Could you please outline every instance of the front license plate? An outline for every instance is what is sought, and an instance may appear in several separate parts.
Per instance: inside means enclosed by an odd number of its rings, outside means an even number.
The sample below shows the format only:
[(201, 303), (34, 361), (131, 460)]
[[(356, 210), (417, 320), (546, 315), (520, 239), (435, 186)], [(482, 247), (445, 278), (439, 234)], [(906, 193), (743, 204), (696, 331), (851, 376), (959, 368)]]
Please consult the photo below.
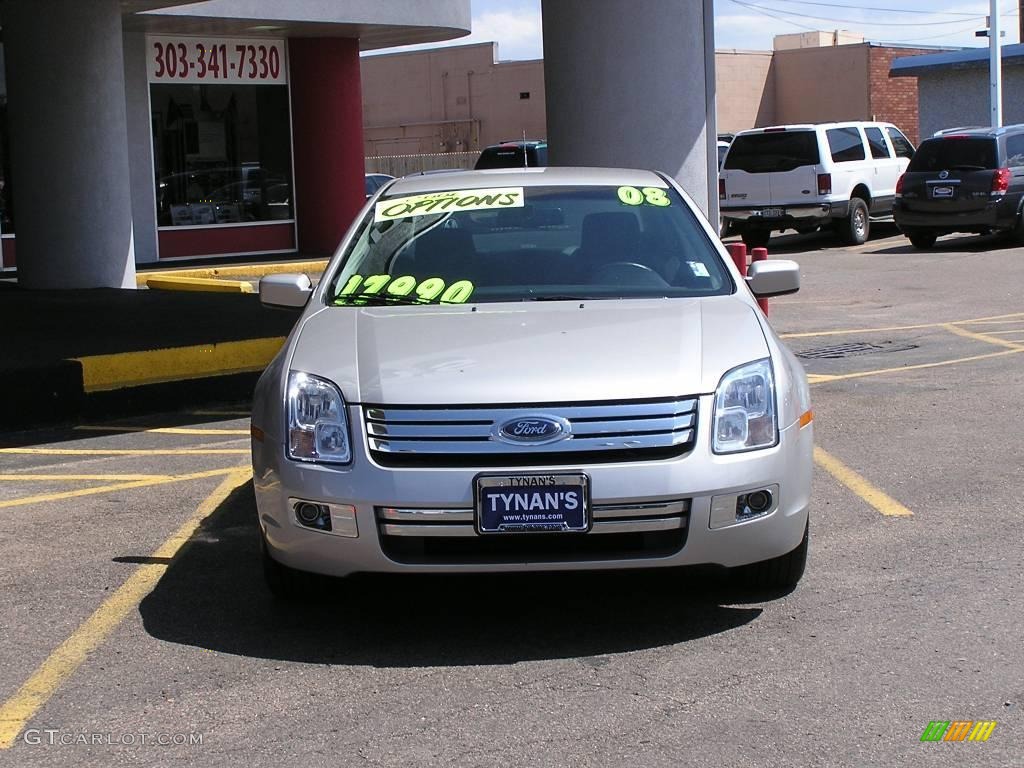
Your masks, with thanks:
[(589, 479), (584, 473), (567, 474), (489, 475), (478, 476), (475, 480), (475, 514), (477, 531), (482, 534), (501, 533), (586, 532), (590, 527), (589, 498)]
[(954, 188), (951, 186), (934, 186), (932, 189), (932, 198), (952, 198), (954, 195)]
[(784, 208), (767, 208), (762, 210), (762, 216), (765, 218), (781, 218), (784, 214)]

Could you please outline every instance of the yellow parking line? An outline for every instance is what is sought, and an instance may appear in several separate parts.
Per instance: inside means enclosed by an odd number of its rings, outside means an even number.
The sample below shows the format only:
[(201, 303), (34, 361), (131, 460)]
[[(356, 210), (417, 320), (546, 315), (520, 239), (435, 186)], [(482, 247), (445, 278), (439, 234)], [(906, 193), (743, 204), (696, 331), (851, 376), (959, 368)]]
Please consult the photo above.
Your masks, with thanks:
[(977, 320), (955, 321), (955, 324), (965, 324), (988, 325), (1004, 325), (1006, 324), (1022, 322), (1022, 318), (1018, 315), (1014, 315), (1012, 319)]
[(189, 428), (168, 427), (154, 428), (131, 426), (101, 425), (80, 425), (73, 428), (75, 430), (101, 432), (129, 432), (153, 434), (194, 435), (250, 435), (250, 429)]
[(978, 323), (1006, 318), (1019, 318), (1015, 320), (1007, 320), (1003, 322), (1018, 322), (1024, 317), (1024, 313), (1013, 313), (1009, 314), (953, 321), (923, 324), (874, 328), (862, 328), (809, 332), (791, 333), (781, 334), (780, 338), (785, 339), (858, 334), (934, 328), (952, 324), (963, 324)]
[[(92, 653), (99, 648), (115, 629), (153, 588), (166, 569), (167, 563), (157, 561), (139, 565), (124, 583), (43, 662), (13, 696), (0, 707), (0, 750), (10, 748), (25, 725)], [(170, 559), (175, 557), (207, 517), (214, 512), (226, 498), (252, 476), (249, 470), (236, 467), (199, 506), (188, 520), (152, 554), (152, 558)]]
[(820, 447), (814, 446), (814, 461), (836, 479), (864, 501), (882, 514), (888, 516), (912, 516), (913, 512), (878, 488), (873, 485), (860, 475)]
[(999, 346), (1003, 346), (1013, 350), (1024, 350), (1024, 345), (1018, 344), (1011, 341), (994, 337), (981, 333), (970, 331), (952, 324), (948, 324), (943, 327), (957, 335), (979, 341)]
[(831, 375), (819, 375), (816, 379), (814, 373), (808, 376), (809, 384), (815, 384), (894, 373), (946, 366), (1005, 356), (1024, 352), (1024, 344), (1012, 349), (972, 356), (935, 362), (843, 374)]
[(836, 379), (836, 375), (820, 374), (807, 374), (808, 383), (813, 384), (822, 383)]
[(0, 501), (0, 508), (4, 508), (62, 500), (114, 491), (152, 486), (198, 479), (232, 473), (236, 468), (221, 469), (209, 470), (157, 480), (142, 480), (130, 481), (69, 491), (44, 494)]
[(79, 455), (140, 456), (201, 455), (233, 455), (250, 454), (249, 449), (158, 449), (79, 449), (57, 448), (38, 448), (19, 447), (15, 448), (0, 448), (0, 454), (55, 455), (64, 455), (75, 456)]
[(170, 479), (174, 476), (166, 475), (122, 474), (44, 474), (10, 473), (8, 474), (0, 474), (0, 482), (13, 481), (53, 481), (57, 482), (68, 481), (93, 481), (114, 480), (121, 481), (150, 480), (161, 481)]

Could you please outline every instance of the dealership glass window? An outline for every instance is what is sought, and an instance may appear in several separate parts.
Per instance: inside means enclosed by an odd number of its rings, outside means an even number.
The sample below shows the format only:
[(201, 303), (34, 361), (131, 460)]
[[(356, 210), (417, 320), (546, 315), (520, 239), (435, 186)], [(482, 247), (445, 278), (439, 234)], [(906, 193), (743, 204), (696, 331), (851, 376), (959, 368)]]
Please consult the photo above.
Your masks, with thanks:
[(289, 220), (293, 219), (290, 114), (287, 85), (152, 83), (151, 88), (152, 126), (156, 180), (158, 226), (188, 226)]

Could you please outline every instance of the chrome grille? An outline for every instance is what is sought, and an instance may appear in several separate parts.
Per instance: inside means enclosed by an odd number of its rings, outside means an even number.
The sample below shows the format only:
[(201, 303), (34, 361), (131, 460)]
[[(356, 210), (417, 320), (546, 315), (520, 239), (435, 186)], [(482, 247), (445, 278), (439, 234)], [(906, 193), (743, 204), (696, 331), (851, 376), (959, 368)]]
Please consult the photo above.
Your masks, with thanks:
[(376, 508), (376, 520), (382, 549), (388, 557), (398, 562), (413, 564), (494, 564), (507, 563), (580, 562), (665, 557), (681, 550), (687, 538), (690, 506), (690, 499), (675, 499), (596, 504), (592, 508), (592, 529), (587, 533), (550, 533), (476, 534), (472, 508)]
[[(593, 519), (592, 528), (588, 535), (615, 533), (677, 530), (685, 527), (689, 508), (689, 499), (612, 504), (594, 504), (591, 511)], [(382, 536), (440, 537), (478, 537), (474, 525), (474, 511), (470, 508), (405, 508), (377, 507), (376, 512), (379, 531)]]
[[(480, 407), (446, 407), (364, 406), (365, 427), (371, 453), (385, 464), (390, 459), (447, 457), (468, 465), (476, 457), (536, 459), (542, 453), (546, 464), (577, 460), (587, 455), (612, 457), (616, 454), (641, 455), (647, 453), (677, 455), (690, 449), (694, 439), (698, 407), (696, 396), (674, 399), (569, 405), (535, 405)], [(538, 444), (505, 442), (493, 436), (503, 424), (516, 418), (551, 417), (569, 422), (571, 434), (567, 439)]]

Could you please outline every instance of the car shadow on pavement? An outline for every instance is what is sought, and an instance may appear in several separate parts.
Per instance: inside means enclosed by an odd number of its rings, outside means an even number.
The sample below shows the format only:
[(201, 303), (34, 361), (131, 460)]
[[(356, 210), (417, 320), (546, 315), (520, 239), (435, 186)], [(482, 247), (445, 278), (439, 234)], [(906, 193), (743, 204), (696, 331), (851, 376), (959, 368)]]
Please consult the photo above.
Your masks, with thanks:
[(900, 245), (869, 251), (873, 254), (913, 254), (926, 255), (930, 253), (942, 254), (945, 250), (960, 253), (981, 253), (1006, 249), (1020, 248), (1021, 244), (1001, 235), (986, 235), (982, 236), (969, 234), (946, 236), (937, 240), (932, 248), (921, 250), (910, 244), (909, 240), (903, 239)]
[[(703, 569), (551, 574), (354, 576), (347, 579), (322, 579), (308, 601), (291, 605), (273, 601), (263, 582), (254, 496), (251, 483), (235, 491), (205, 523), (170, 566), (153, 591), (141, 602), (140, 611), (147, 633), (160, 640), (256, 658), (319, 663), (399, 667), (507, 664), (528, 660), (586, 657), (676, 644), (734, 629), (757, 619), (762, 607), (724, 605), (721, 576)], [(132, 562), (143, 553), (123, 552), (117, 561)]]

